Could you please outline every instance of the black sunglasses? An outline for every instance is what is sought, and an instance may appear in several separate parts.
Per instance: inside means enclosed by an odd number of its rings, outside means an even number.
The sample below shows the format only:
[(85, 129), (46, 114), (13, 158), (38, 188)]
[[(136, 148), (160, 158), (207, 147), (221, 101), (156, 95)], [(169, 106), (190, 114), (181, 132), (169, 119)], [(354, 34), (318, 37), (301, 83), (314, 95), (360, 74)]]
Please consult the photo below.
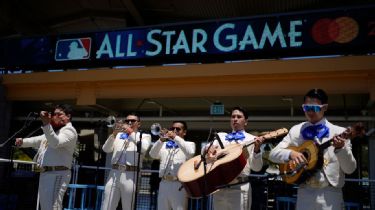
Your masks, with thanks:
[(128, 124), (130, 123), (134, 123), (138, 121), (134, 119), (127, 119), (123, 121)]
[(170, 130), (172, 131), (176, 130), (178, 132), (182, 130), (182, 128), (178, 127), (171, 127)]

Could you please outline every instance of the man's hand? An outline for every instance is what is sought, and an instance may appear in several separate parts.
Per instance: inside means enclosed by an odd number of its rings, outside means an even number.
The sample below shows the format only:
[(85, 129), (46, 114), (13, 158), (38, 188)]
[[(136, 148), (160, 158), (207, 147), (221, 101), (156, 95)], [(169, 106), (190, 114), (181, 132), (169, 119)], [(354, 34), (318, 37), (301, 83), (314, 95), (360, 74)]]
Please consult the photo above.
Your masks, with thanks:
[(347, 140), (339, 136), (334, 136), (332, 144), (336, 149), (340, 149), (344, 147), (345, 145), (345, 141)]
[(176, 133), (173, 131), (167, 131), (166, 135), (168, 138), (173, 140), (176, 136)]
[(220, 146), (214, 145), (212, 145), (206, 153), (206, 159), (208, 163), (213, 161), (216, 160), (219, 147)]
[(52, 117), (50, 113), (46, 111), (41, 111), (40, 113), (40, 117), (44, 126), (48, 124), (50, 124), (51, 120)]
[(16, 138), (15, 144), (18, 148), (19, 147), (23, 144), (23, 139), (21, 138)]
[(292, 150), (290, 154), (290, 155), (289, 159), (292, 160), (292, 164), (297, 165), (304, 163), (308, 162), (307, 161), (306, 157), (301, 153), (296, 151), (294, 151)]
[(260, 148), (263, 143), (265, 140), (263, 137), (255, 137), (254, 142), (254, 151), (255, 153), (259, 153), (260, 152)]
[(129, 135), (135, 130), (129, 125), (125, 123), (123, 125), (123, 131)]

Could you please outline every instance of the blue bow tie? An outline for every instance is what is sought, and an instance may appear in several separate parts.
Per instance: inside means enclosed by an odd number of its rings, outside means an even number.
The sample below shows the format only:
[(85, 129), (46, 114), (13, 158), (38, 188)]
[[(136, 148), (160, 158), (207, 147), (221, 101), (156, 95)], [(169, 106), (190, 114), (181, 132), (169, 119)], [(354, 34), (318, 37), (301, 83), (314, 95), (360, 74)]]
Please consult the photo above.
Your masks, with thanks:
[(236, 140), (241, 140), (245, 139), (245, 136), (243, 132), (241, 131), (236, 131), (238, 132), (233, 132), (228, 134), (225, 136), (225, 140), (231, 141)]
[(127, 133), (123, 133), (120, 135), (120, 139), (123, 140), (128, 139), (129, 135)]
[(329, 135), (329, 129), (326, 125), (322, 124), (318, 124), (320, 125), (312, 125), (307, 127), (302, 130), (302, 135), (305, 140), (312, 140), (316, 138), (317, 138), (320, 140), (322, 140), (322, 138), (330, 136)]
[(166, 147), (167, 149), (178, 148), (179, 147), (177, 143), (171, 140), (168, 140), (166, 143)]

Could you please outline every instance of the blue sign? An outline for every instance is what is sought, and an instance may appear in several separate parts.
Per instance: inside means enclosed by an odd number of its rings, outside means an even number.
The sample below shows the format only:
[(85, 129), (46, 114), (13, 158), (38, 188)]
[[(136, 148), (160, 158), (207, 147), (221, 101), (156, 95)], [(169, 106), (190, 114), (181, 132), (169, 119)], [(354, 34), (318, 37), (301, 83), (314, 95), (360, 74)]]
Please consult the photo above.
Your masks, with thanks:
[(140, 28), (133, 28), (117, 31), (77, 34), (9, 40), (0, 40), (0, 69), (19, 68), (39, 69), (52, 68), (78, 68), (141, 65), (156, 65), (172, 63), (208, 63), (240, 60), (281, 58), (286, 57), (333, 55), (362, 54), (375, 53), (375, 5), (368, 5), (363, 7), (349, 8), (342, 8), (307, 12), (280, 14), (268, 16), (243, 18), (168, 25), (149, 26)]

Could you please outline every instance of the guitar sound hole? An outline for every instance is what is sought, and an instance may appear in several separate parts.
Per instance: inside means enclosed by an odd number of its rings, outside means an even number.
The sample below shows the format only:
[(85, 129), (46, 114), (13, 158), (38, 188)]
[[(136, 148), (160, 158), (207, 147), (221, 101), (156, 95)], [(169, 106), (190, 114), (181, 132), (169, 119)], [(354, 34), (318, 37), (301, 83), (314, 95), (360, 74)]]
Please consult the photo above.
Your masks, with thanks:
[(302, 152), (302, 153), (306, 159), (307, 161), (308, 162), (304, 163), (304, 166), (307, 166), (310, 160), (310, 156), (311, 158), (310, 153), (308, 150), (306, 150)]
[(309, 160), (310, 156), (309, 152), (307, 151), (303, 151), (302, 153), (307, 160)]

